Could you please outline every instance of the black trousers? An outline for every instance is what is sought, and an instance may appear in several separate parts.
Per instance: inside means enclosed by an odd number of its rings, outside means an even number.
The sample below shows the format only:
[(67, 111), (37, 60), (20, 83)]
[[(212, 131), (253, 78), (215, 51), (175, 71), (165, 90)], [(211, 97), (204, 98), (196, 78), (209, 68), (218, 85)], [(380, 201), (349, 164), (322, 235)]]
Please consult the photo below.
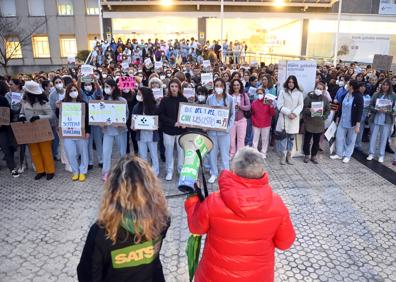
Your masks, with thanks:
[[(304, 154), (307, 156), (311, 155), (312, 157), (317, 155), (319, 148), (320, 136), (321, 138), (322, 133), (313, 133), (306, 131), (305, 131), (303, 148)], [(312, 138), (313, 140), (312, 149), (311, 146), (311, 142)]]
[(12, 143), (11, 141), (12, 139), (10, 135), (10, 131), (6, 130), (0, 132), (0, 147), (4, 154), (8, 169), (12, 170), (16, 168), (15, 164), (14, 155), (14, 150), (11, 145)]

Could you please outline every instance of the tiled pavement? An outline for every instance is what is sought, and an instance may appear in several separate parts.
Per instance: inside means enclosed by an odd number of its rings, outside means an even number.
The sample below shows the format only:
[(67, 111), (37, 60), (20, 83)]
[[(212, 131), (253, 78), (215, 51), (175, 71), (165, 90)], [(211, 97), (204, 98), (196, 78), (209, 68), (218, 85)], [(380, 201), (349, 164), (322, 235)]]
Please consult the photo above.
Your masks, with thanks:
[[(396, 187), (353, 159), (348, 165), (321, 156), (319, 165), (303, 164), (301, 159), (296, 159), (295, 166), (280, 166), (275, 155), (271, 153), (267, 162), (273, 189), (282, 197), (289, 209), (297, 232), (297, 240), (289, 251), (277, 253), (276, 264), (276, 281), (396, 281)], [(0, 174), (0, 281), (76, 281), (76, 269), (89, 226), (95, 221), (102, 192), (99, 169), (95, 169), (84, 184), (71, 182), (67, 173), (60, 167), (54, 180), (49, 182), (45, 180), (33, 181), (33, 171), (28, 171), (18, 179), (12, 179), (2, 163)], [(162, 260), (167, 281), (187, 281), (187, 268), (185, 254), (186, 241), (189, 235), (187, 228), (182, 198), (173, 198), (168, 201), (172, 214), (172, 223), (162, 250)], [(176, 181), (167, 183), (163, 180), (164, 189), (168, 194), (176, 192)]]

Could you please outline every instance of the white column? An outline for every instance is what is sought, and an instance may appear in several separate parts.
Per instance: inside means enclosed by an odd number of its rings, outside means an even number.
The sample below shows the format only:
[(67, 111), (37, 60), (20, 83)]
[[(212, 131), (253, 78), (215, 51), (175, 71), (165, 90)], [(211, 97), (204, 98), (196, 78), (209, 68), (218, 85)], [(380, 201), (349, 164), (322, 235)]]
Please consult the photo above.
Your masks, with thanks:
[(224, 17), (224, 0), (221, 0), (221, 39), (220, 43), (221, 47), (223, 43), (223, 33)]
[(333, 65), (336, 66), (338, 57), (338, 44), (339, 38), (340, 24), (342, 9), (342, 0), (339, 0), (339, 5), (337, 21), (337, 30), (335, 39), (334, 54), (334, 58)]

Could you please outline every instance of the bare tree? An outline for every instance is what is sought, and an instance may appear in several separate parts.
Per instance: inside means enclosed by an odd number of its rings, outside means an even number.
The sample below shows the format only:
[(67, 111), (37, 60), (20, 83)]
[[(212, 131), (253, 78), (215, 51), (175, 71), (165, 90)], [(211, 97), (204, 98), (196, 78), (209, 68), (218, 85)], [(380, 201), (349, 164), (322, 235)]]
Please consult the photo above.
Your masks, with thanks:
[[(12, 60), (19, 50), (22, 50), (26, 46), (30, 45), (32, 36), (43, 26), (47, 23), (44, 19), (38, 21), (30, 22), (27, 24), (23, 25), (23, 21), (21, 17), (13, 18), (0, 17), (0, 64), (4, 70), (7, 75), (8, 73), (8, 68), (11, 58)], [(12, 38), (16, 38), (15, 44), (7, 44)]]

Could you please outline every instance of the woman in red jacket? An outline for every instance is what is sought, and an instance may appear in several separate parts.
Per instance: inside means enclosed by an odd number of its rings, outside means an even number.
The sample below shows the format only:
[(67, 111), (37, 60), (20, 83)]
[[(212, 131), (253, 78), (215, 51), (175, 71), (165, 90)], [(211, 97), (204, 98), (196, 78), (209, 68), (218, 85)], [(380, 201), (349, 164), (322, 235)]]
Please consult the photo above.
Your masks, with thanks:
[(276, 114), (275, 105), (274, 101), (270, 99), (264, 99), (264, 90), (260, 87), (256, 92), (258, 99), (252, 103), (252, 115), (251, 120), (252, 118), (253, 132), (253, 148), (257, 149), (259, 140), (261, 134), (262, 141), (261, 152), (265, 159), (268, 148), (269, 138), (271, 126), (272, 118)]
[(230, 171), (224, 170), (219, 177), (219, 192), (213, 193), (201, 203), (197, 196), (189, 197), (184, 204), (187, 213), (189, 229), (194, 234), (207, 234), (203, 254), (195, 275), (195, 282), (231, 282), (274, 281), (274, 266), (275, 248), (283, 250), (288, 249), (293, 243), (295, 239), (295, 232), (287, 209), (280, 197), (274, 192), (269, 184), (269, 177), (264, 168), (265, 161), (260, 153), (253, 148), (243, 147), (233, 158)]

